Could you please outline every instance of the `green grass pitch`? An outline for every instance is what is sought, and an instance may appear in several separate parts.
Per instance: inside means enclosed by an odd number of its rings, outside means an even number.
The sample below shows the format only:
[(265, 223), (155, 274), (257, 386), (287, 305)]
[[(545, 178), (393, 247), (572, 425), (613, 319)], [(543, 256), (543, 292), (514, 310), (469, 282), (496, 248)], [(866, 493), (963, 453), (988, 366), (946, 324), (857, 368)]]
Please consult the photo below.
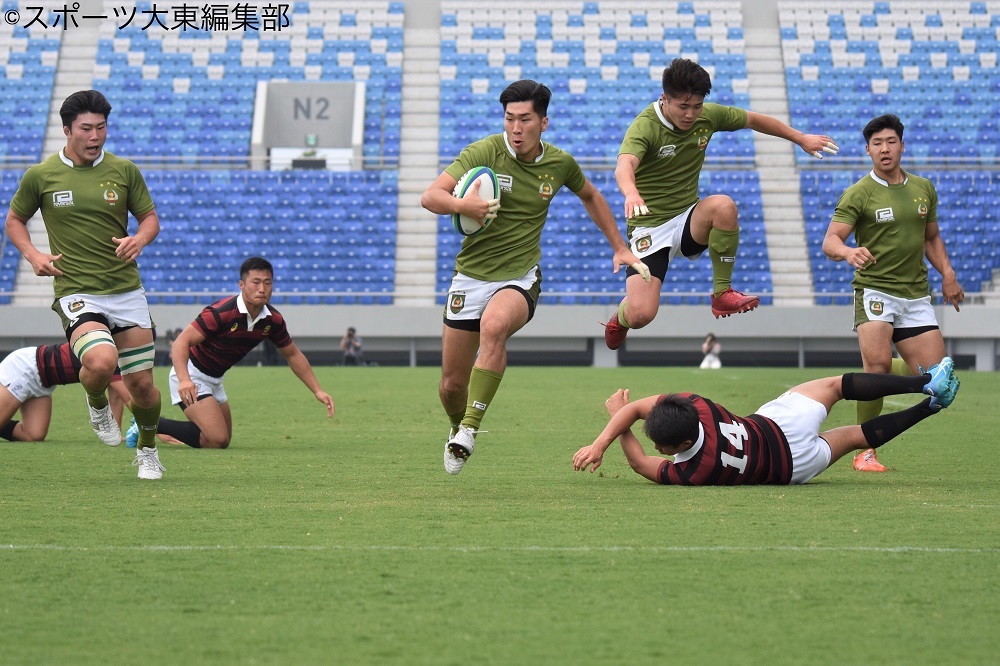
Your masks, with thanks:
[[(447, 425), (437, 397), (437, 368), (317, 368), (317, 375), (337, 402), (333, 420), (286, 368), (238, 368), (226, 376), (236, 427), (229, 451), (200, 451), (163, 445), (160, 457), (167, 469), (163, 482), (138, 482), (129, 449), (105, 447), (90, 432), (80, 387), (60, 387), (48, 443), (0, 445), (0, 663), (11, 664), (643, 664), (686, 663), (831, 664), (996, 663), (1000, 620), (1000, 408), (1000, 374), (965, 372), (956, 404), (889, 443), (880, 455), (891, 474), (858, 474), (845, 459), (805, 487), (669, 488), (656, 486), (630, 472), (616, 444), (597, 474), (572, 472), (571, 457), (578, 447), (590, 443), (604, 425), (603, 400), (617, 387), (630, 387), (633, 398), (673, 390), (699, 391), (744, 414), (798, 382), (839, 371), (726, 368), (716, 372), (682, 368), (616, 369), (511, 368), (486, 418), (475, 454), (457, 478), (443, 472), (441, 457)], [(854, 404), (842, 403), (827, 422), (831, 425), (851, 423)], [(909, 406), (916, 396), (887, 398), (890, 410)], [(157, 386), (166, 389), (166, 371), (157, 368)]]

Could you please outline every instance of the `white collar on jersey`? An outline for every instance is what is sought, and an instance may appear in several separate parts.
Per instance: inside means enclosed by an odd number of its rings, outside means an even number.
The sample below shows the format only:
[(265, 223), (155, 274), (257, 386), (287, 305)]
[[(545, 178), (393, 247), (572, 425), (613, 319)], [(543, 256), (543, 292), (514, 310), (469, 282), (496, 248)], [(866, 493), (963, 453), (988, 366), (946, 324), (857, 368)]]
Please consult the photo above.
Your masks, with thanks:
[[(874, 180), (878, 183), (886, 187), (891, 186), (888, 182), (882, 179), (877, 176), (874, 170), (872, 170), (869, 175)], [(901, 185), (906, 185), (908, 181), (908, 176), (904, 173), (904, 179)]]
[[(510, 145), (508, 139), (507, 134), (505, 131), (503, 134), (503, 139), (506, 147), (511, 156), (516, 159), (519, 159), (516, 153)], [(545, 152), (544, 143), (540, 139), (541, 153), (534, 160), (534, 162), (539, 162), (544, 156)]]
[(697, 440), (691, 448), (685, 451), (675, 454), (674, 459), (674, 463), (681, 463), (686, 462), (699, 452), (704, 443), (705, 436), (702, 424), (699, 421), (699, 435)]
[(249, 312), (241, 293), (237, 295), (237, 307), (240, 312), (248, 316), (248, 331), (252, 331), (256, 323), (271, 314), (266, 304), (262, 309), (258, 316), (253, 319), (249, 319)]
[[(74, 167), (76, 166), (73, 161), (69, 159), (65, 156), (64, 149), (61, 149), (58, 154), (60, 158), (67, 166)], [(90, 166), (94, 167), (101, 163), (105, 154), (106, 153), (102, 150), (99, 156)]]
[(663, 124), (668, 128), (673, 131), (678, 131), (676, 127), (663, 115), (660, 100), (655, 100), (652, 104), (658, 117)]

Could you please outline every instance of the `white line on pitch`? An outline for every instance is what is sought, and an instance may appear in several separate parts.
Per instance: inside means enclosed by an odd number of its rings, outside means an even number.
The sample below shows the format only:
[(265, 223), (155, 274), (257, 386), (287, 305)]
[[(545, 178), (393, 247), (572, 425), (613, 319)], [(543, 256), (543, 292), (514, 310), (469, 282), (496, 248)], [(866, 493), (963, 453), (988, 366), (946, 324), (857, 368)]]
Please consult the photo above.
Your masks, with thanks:
[(58, 552), (83, 551), (160, 552), (213, 551), (336, 551), (477, 552), (552, 552), (556, 553), (633, 552), (653, 553), (690, 552), (848, 552), (939, 554), (989, 554), (1000, 553), (1000, 548), (893, 546), (878, 547), (858, 546), (657, 546), (580, 546), (576, 547), (542, 546), (419, 546), (397, 545), (206, 545), (118, 545), (72, 546), (53, 544), (0, 544), (0, 551), (54, 551)]

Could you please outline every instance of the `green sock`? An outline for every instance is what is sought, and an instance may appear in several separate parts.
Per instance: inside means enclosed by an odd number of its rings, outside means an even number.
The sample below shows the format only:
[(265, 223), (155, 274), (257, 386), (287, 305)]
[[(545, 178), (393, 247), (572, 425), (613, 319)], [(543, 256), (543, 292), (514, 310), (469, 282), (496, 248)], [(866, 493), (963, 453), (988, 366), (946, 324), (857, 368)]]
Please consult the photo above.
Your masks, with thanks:
[(92, 392), (88, 389), (84, 388), (87, 395), (89, 405), (96, 410), (104, 409), (103, 408), (109, 405), (108, 399), (106, 395), (106, 391), (103, 390), (99, 392)]
[(618, 307), (618, 321), (621, 326), (625, 328), (631, 328), (626, 320), (625, 315), (626, 299), (623, 299), (620, 303)]
[(158, 400), (154, 406), (145, 408), (135, 405), (133, 402), (129, 407), (138, 426), (139, 432), (137, 448), (149, 447), (155, 447), (156, 443), (156, 435), (161, 409), (161, 402)]
[[(883, 407), (883, 399), (879, 399), (870, 401), (858, 401), (856, 404), (856, 424), (862, 424), (880, 415)], [(892, 361), (891, 369), (889, 374), (900, 376), (911, 376), (910, 370), (903, 359), (895, 357)]]
[(708, 246), (713, 268), (714, 288), (714, 294), (719, 294), (730, 288), (734, 268), (740, 233), (739, 229), (733, 230), (725, 230), (714, 228), (710, 230)]
[(492, 371), (474, 367), (472, 371), (469, 388), (469, 402), (462, 420), (462, 424), (475, 430), (479, 429), (485, 412), (500, 386), (503, 374)]

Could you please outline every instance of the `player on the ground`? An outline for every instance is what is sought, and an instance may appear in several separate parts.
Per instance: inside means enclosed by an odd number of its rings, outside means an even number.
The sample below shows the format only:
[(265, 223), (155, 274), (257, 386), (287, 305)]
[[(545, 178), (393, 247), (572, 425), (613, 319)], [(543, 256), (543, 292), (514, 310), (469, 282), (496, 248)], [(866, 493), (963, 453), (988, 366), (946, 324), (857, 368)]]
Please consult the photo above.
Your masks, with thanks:
[[(306, 357), (296, 346), (288, 332), (284, 317), (268, 303), (272, 294), (273, 270), (271, 263), (261, 257), (250, 257), (240, 267), (239, 293), (204, 308), (197, 318), (178, 335), (171, 348), (172, 368), (169, 379), (172, 404), (180, 406), (189, 421), (182, 421), (163, 418), (159, 419), (159, 431), (166, 441), (176, 441), (194, 448), (227, 449), (233, 436), (231, 410), (223, 383), (223, 375), (265, 339), (274, 344), (293, 372), (327, 409), (328, 418), (334, 415), (334, 401), (321, 387)], [(139, 433), (133, 425), (126, 434), (126, 441), (131, 447)]]
[[(943, 300), (959, 311), (964, 295), (939, 232), (936, 189), (929, 180), (904, 171), (900, 163), (904, 147), (903, 124), (897, 116), (888, 114), (872, 119), (863, 130), (866, 150), (873, 164), (873, 170), (841, 195), (824, 240), (823, 252), (834, 261), (847, 261), (854, 269), (855, 310), (854, 321), (865, 372), (916, 374), (941, 360), (947, 351), (934, 312), (925, 257), (941, 275)], [(854, 468), (860, 471), (885, 472), (886, 468), (877, 460), (874, 450), (868, 449), (854, 456)], [(858, 424), (871, 419), (882, 411), (882, 399), (857, 404)], [(906, 364), (893, 363), (893, 344)], [(847, 246), (846, 241), (853, 232), (857, 247)]]
[(714, 283), (711, 310), (717, 318), (754, 310), (760, 299), (732, 289), (731, 283), (739, 240), (737, 206), (729, 195), (711, 195), (699, 201), (698, 184), (709, 142), (714, 132), (749, 129), (788, 140), (821, 159), (824, 152), (835, 154), (838, 149), (829, 136), (802, 133), (769, 116), (733, 107), (703, 102), (712, 88), (708, 71), (688, 59), (674, 59), (662, 74), (663, 95), (637, 116), (625, 134), (619, 153), (615, 176), (623, 196), (631, 249), (648, 265), (653, 280), (638, 279), (636, 270), (626, 270), (626, 297), (605, 326), (605, 341), (610, 350), (622, 346), (629, 329), (646, 327), (659, 311), (660, 291), (671, 260), (679, 256), (695, 261), (708, 248), (712, 263)]
[[(711, 400), (692, 393), (655, 395), (630, 403), (627, 389), (618, 390), (605, 403), (611, 419), (594, 443), (578, 450), (573, 459), (574, 470), (598, 469), (606, 450), (617, 437), (633, 471), (659, 484), (702, 485), (804, 484), (849, 452), (870, 447), (877, 448), (929, 416), (950, 405), (960, 389), (951, 358), (946, 357), (926, 374), (906, 377), (866, 373), (852, 373), (810, 381), (794, 387), (747, 417), (738, 417)], [(866, 400), (907, 393), (923, 393), (931, 396), (913, 407), (877, 417), (862, 424), (821, 431), (821, 426), (835, 403), (843, 399)], [(630, 427), (639, 419), (645, 420), (644, 431), (660, 454), (673, 456), (673, 461), (646, 455)]]
[[(73, 353), (69, 343), (16, 349), (0, 362), (0, 437), (9, 441), (40, 442), (44, 440), (48, 432), (52, 413), (52, 394), (57, 386), (79, 383), (79, 372), (82, 366), (79, 360)], [(109, 403), (120, 434), (120, 428), (124, 406), (130, 402), (130, 397), (121, 380), (121, 374), (115, 374), (109, 387)], [(19, 410), (22, 416), (20, 421), (12, 419)]]
[[(622, 238), (608, 204), (571, 155), (540, 139), (548, 124), (547, 111), (552, 92), (536, 81), (523, 80), (510, 84), (498, 98), (504, 109), (504, 133), (489, 136), (467, 146), (456, 160), (422, 194), (421, 205), (431, 212), (441, 215), (460, 213), (481, 221), (495, 214), (495, 218), (483, 232), (466, 238), (456, 260), (456, 267), (444, 313), (442, 371), (439, 394), (451, 426), (444, 452), (445, 470), (457, 475), (472, 452), (483, 417), (499, 387), (506, 367), (506, 341), (533, 317), (541, 288), (541, 236), (552, 197), (564, 186), (580, 198), (589, 215), (611, 244), (615, 273), (621, 266), (639, 263)], [(452, 195), (458, 179), (470, 169), (482, 166), (491, 168), (501, 181), (501, 201), (471, 197), (460, 199)]]
[[(106, 391), (118, 367), (132, 400), (130, 410), (140, 427), (136, 464), (139, 479), (161, 479), (164, 471), (155, 444), (156, 425), (160, 412), (160, 395), (151, 378), (154, 358), (152, 323), (136, 260), (159, 233), (159, 220), (143, 177), (134, 163), (103, 151), (111, 105), (101, 92), (90, 90), (73, 93), (62, 104), (60, 113), (67, 142), (64, 149), (26, 171), (11, 201), (5, 224), (7, 234), (38, 276), (53, 277), (55, 300), (52, 308), (59, 314), (69, 342), (82, 364), (80, 381), (86, 391), (91, 423), (96, 434), (106, 445), (117, 446), (122, 436), (109, 407)], [(40, 210), (53, 253), (44, 253), (33, 245), (27, 226), (29, 219)], [(135, 235), (128, 235), (128, 216), (130, 211), (139, 224)]]

